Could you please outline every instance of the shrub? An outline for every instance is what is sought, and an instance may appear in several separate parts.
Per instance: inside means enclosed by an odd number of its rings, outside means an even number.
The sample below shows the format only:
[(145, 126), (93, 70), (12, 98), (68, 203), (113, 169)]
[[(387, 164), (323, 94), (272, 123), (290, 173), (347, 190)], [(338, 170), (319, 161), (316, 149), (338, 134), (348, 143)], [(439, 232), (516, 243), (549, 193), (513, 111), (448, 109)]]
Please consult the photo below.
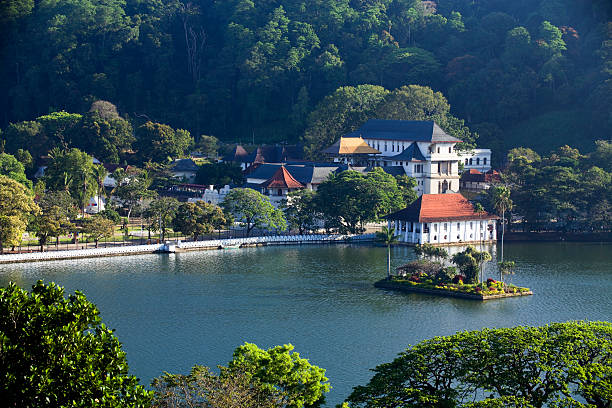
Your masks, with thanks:
[(462, 275), (455, 275), (452, 280), (452, 283), (459, 284), (463, 284), (464, 281), (465, 283), (466, 277)]

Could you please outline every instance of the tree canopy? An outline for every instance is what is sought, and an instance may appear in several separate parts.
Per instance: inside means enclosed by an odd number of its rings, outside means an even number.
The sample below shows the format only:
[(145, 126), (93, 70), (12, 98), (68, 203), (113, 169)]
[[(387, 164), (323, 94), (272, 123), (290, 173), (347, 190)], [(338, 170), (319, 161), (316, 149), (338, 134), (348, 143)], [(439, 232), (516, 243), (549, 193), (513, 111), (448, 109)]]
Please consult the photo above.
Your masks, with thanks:
[(129, 375), (126, 357), (117, 338), (102, 322), (97, 309), (80, 291), (65, 298), (64, 290), (53, 283), (46, 285), (39, 281), (30, 292), (20, 289), (13, 282), (0, 290), (0, 383), (2, 387), (3, 403), (9, 406), (25, 406), (124, 407), (144, 407), (149, 405), (151, 393), (140, 386), (136, 377)]
[[(95, 142), (96, 150), (87, 153), (122, 159), (121, 145), (111, 145), (126, 128), (103, 101), (111, 101), (136, 130), (148, 121), (187, 130), (193, 135), (216, 135), (220, 140), (255, 139), (258, 143), (299, 139), (306, 129), (306, 138), (326, 139), (320, 125), (327, 122), (336, 138), (346, 123), (343, 117), (337, 125), (320, 113), (308, 118), (320, 103), (337, 112), (350, 112), (356, 123), (369, 113), (375, 100), (410, 85), (428, 87), (447, 96), (454, 117), (463, 119), (473, 129), (497, 129), (487, 134), (487, 143), (505, 149), (522, 145), (520, 140), (547, 141), (539, 150), (572, 143), (583, 149), (611, 132), (611, 23), (612, 7), (608, 1), (542, 0), (505, 2), (495, 1), (448, 0), (432, 3), (413, 0), (325, 1), (297, 2), (290, 0), (264, 1), (136, 1), (65, 0), (36, 2), (7, 0), (0, 7), (0, 60), (11, 62), (0, 66), (0, 122), (8, 153), (27, 147), (35, 158), (41, 157), (45, 146), (86, 148), (82, 146), (61, 146), (74, 126), (87, 131), (83, 143)], [(33, 119), (63, 110), (82, 116), (55, 130)], [(342, 93), (354, 110), (328, 104), (326, 96)], [(388, 114), (404, 116), (407, 112), (390, 97)], [(157, 133), (169, 133), (160, 129), (135, 132), (153, 140)], [(441, 124), (446, 131), (463, 128), (459, 122)], [(175, 152), (162, 151), (159, 158), (164, 160)], [(536, 123), (545, 125), (534, 132)]]
[(232, 190), (226, 196), (222, 204), (223, 209), (228, 213), (232, 215), (236, 221), (242, 224), (247, 230), (247, 235), (255, 228), (260, 228), (277, 229), (282, 231), (286, 229), (286, 220), (282, 211), (274, 208), (267, 197), (252, 189), (246, 188), (237, 188)]
[(5, 246), (16, 246), (21, 242), (22, 236), (26, 229), (28, 219), (30, 215), (35, 215), (40, 211), (38, 205), (34, 202), (32, 194), (24, 185), (4, 175), (0, 175), (0, 253), (3, 253)]
[(538, 327), (521, 327), (464, 332), (426, 340), (405, 350), (392, 362), (379, 365), (373, 370), (375, 374), (367, 385), (355, 387), (348, 400), (352, 407), (522, 407), (563, 406), (584, 407), (589, 406), (603, 408), (609, 406), (612, 396), (610, 392), (612, 345), (612, 324), (605, 322), (567, 322)]

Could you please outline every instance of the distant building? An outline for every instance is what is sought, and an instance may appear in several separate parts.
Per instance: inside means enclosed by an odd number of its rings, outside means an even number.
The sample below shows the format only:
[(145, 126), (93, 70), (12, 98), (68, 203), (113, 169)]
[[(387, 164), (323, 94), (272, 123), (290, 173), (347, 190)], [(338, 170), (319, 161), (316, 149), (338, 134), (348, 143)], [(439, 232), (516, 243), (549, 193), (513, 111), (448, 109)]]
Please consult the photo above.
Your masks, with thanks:
[[(363, 164), (366, 160), (369, 166), (388, 167), (402, 167), (404, 174), (416, 178), (417, 182), (416, 191), (420, 194), (436, 194), (459, 191), (459, 156), (454, 146), (462, 140), (446, 134), (434, 121), (371, 120), (370, 120), (357, 130), (342, 137), (340, 142), (323, 151), (331, 155), (338, 161), (351, 164)], [(343, 143), (348, 146), (357, 146), (364, 152), (343, 153), (341, 148)], [(373, 149), (366, 153), (366, 145)], [(352, 144), (346, 142), (350, 139), (354, 139)], [(360, 156), (359, 160), (355, 159), (356, 154)]]
[(462, 190), (474, 191), (476, 192), (485, 190), (490, 188), (493, 184), (501, 182), (501, 176), (497, 171), (493, 170), (483, 173), (475, 169), (470, 169), (463, 172), (460, 179), (460, 186)]
[(305, 188), (305, 185), (296, 180), (282, 164), (271, 178), (262, 183), (259, 187), (263, 190), (263, 194), (269, 197), (270, 201), (275, 207), (279, 206), (283, 199), (287, 199), (287, 195), (291, 192)]
[(170, 169), (172, 173), (173, 177), (177, 178), (188, 183), (194, 183), (199, 167), (190, 157), (185, 159), (177, 159), (173, 164)]
[(245, 148), (241, 145), (237, 145), (231, 152), (224, 156), (223, 155), (222, 161), (232, 163), (239, 164), (244, 171), (248, 164), (248, 159), (249, 155)]
[(479, 171), (482, 173), (486, 173), (492, 169), (491, 164), (491, 149), (472, 149), (467, 151), (462, 151), (458, 153), (461, 161), (464, 167), (464, 171), (467, 170), (474, 169)]
[(496, 221), (499, 217), (484, 212), (478, 213), (474, 211), (474, 206), (464, 197), (456, 192), (446, 194), (424, 194), (408, 207), (385, 217), (388, 221), (389, 228), (394, 228), (400, 242), (416, 244), (428, 243), (433, 244), (460, 244), (496, 241)]
[(280, 163), (302, 161), (304, 154), (302, 145), (264, 145), (258, 146), (250, 155), (242, 146), (238, 145), (231, 152), (223, 157), (222, 161), (227, 162), (232, 162), (240, 165), (243, 170), (245, 170), (252, 166), (265, 163)]
[(348, 169), (349, 167), (345, 165), (332, 163), (307, 163), (309, 164), (293, 163), (282, 164), (280, 163), (266, 163), (254, 167), (254, 170), (246, 174), (246, 186), (262, 192), (263, 184), (274, 177), (274, 175), (278, 172), (279, 168), (284, 167), (289, 174), (306, 188), (315, 191), (321, 183), (327, 179), (330, 174), (336, 172)]
[[(219, 189), (215, 189), (213, 185), (209, 185), (204, 188), (197, 188), (198, 194), (193, 195), (186, 200), (190, 202), (204, 201), (208, 203), (220, 206), (231, 189), (229, 185), (225, 185), (224, 187)], [(196, 191), (193, 188), (192, 191)]]
[(88, 202), (85, 207), (84, 211), (88, 214), (96, 214), (105, 210), (106, 200), (104, 197), (101, 197), (96, 195), (96, 196), (90, 198)]

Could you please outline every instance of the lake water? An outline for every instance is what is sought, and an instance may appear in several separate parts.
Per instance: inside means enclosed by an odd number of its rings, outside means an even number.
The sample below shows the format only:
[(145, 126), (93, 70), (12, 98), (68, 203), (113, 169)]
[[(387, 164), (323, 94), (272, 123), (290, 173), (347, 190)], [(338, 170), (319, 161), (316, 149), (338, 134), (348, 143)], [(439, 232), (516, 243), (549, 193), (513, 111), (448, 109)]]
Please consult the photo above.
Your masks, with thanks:
[[(332, 245), (272, 247), (78, 260), (0, 266), (0, 285), (5, 286), (10, 280), (27, 289), (37, 280), (55, 281), (69, 292), (80, 290), (97, 305), (107, 326), (114, 328), (127, 353), (131, 373), (137, 375), (145, 385), (164, 371), (187, 373), (195, 363), (213, 367), (228, 362), (234, 348), (245, 342), (252, 342), (264, 348), (291, 342), (300, 354), (326, 370), (333, 388), (327, 399), (329, 407), (341, 402), (356, 385), (365, 384), (371, 376), (369, 369), (390, 360), (409, 345), (433, 336), (453, 334), (457, 331), (520, 325), (536, 325), (578, 319), (612, 321), (612, 244), (538, 243), (522, 244), (512, 243), (505, 246), (505, 259), (516, 261), (517, 267), (511, 282), (533, 289), (534, 296), (480, 302), (416, 294), (394, 293), (373, 288), (373, 283), (386, 275), (386, 248), (366, 246)], [(392, 248), (392, 263), (394, 268), (415, 258), (409, 247)], [(493, 263), (488, 264), (485, 275), (498, 278)]]

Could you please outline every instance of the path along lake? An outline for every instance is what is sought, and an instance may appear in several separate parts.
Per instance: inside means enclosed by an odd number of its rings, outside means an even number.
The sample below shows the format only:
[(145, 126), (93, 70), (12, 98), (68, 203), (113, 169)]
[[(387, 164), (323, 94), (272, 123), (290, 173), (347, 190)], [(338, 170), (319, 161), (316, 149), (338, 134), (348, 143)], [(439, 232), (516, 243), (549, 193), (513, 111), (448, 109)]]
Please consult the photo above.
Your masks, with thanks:
[[(39, 279), (58, 282), (70, 293), (80, 289), (100, 310), (104, 324), (114, 329), (127, 354), (131, 373), (137, 375), (145, 385), (164, 371), (186, 373), (195, 363), (213, 367), (228, 362), (234, 348), (246, 342), (253, 342), (263, 348), (289, 343), (304, 357), (326, 370), (333, 388), (327, 399), (328, 407), (340, 402), (350, 393), (353, 386), (365, 384), (371, 376), (369, 369), (391, 360), (409, 345), (439, 335), (449, 335), (461, 330), (541, 324), (578, 319), (612, 321), (612, 245), (596, 243), (511, 243), (505, 245), (505, 259), (516, 261), (517, 267), (511, 283), (533, 289), (533, 296), (479, 302), (417, 294), (395, 293), (374, 288), (373, 283), (386, 275), (386, 248), (361, 245), (325, 245), (273, 247), (75, 260), (0, 266), (0, 286), (12, 281), (27, 289)], [(392, 266), (396, 267), (415, 258), (409, 246), (392, 248)], [(492, 261), (486, 269), (485, 276), (498, 278)]]

